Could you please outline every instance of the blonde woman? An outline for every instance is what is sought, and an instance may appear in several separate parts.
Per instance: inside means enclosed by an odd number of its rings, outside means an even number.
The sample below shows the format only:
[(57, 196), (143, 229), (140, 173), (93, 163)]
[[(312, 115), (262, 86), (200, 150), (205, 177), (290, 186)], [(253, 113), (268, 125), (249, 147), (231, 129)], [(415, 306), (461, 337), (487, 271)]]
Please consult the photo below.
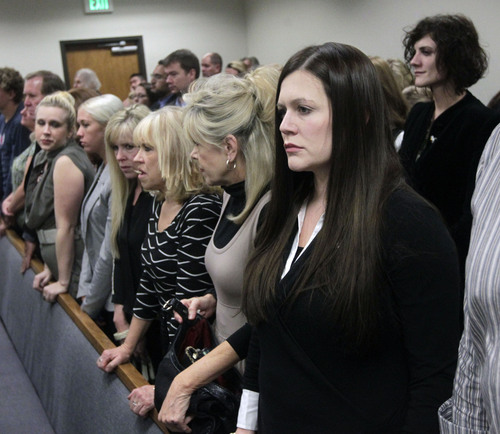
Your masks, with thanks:
[[(171, 297), (184, 298), (190, 295), (202, 295), (213, 290), (213, 285), (205, 267), (204, 257), (206, 248), (219, 217), (221, 202), (219, 196), (204, 186), (203, 179), (191, 163), (189, 156), (191, 145), (184, 133), (182, 123), (182, 108), (168, 107), (149, 115), (140, 122), (134, 131), (134, 143), (141, 148), (135, 158), (138, 179), (145, 190), (153, 191), (156, 195), (141, 252), (143, 270), (128, 334), (123, 344), (117, 348), (104, 351), (97, 363), (100, 368), (109, 373), (119, 365), (128, 361), (153, 320), (160, 314), (161, 308)], [(173, 316), (162, 321), (162, 349), (164, 353), (178, 326)], [(131, 409), (141, 414), (152, 409), (152, 386), (149, 402), (137, 402), (131, 394)]]
[[(105, 131), (106, 153), (112, 186), (111, 199), (111, 248), (113, 256), (112, 299), (114, 306), (113, 320), (116, 330), (113, 338), (120, 345), (127, 336), (133, 314), (133, 308), (142, 271), (140, 250), (145, 237), (154, 197), (144, 190), (137, 178), (134, 159), (140, 148), (133, 143), (133, 132), (138, 123), (151, 112), (145, 105), (135, 104), (116, 113), (109, 121)], [(154, 320), (145, 337), (137, 347), (132, 361), (139, 371), (149, 380), (153, 379), (155, 371), (161, 359), (159, 322)], [(152, 397), (148, 387), (139, 389), (134, 393), (144, 393)]]
[(237, 60), (233, 60), (235, 61), (232, 61), (227, 65), (225, 69), (225, 73), (229, 75), (233, 75), (241, 77), (246, 73), (248, 69), (245, 63), (241, 61)]
[(77, 119), (79, 126), (77, 133), (81, 145), (88, 155), (97, 155), (102, 162), (99, 166), (93, 183), (83, 202), (81, 215), (82, 231), (85, 247), (82, 264), (82, 271), (79, 282), (78, 297), (83, 299), (81, 309), (102, 324), (107, 324), (102, 328), (110, 335), (112, 328), (112, 322), (111, 285), (112, 257), (109, 245), (111, 217), (111, 184), (105, 149), (104, 134), (107, 123), (112, 116), (124, 107), (119, 98), (110, 94), (100, 96), (88, 99), (79, 107)]
[(151, 195), (143, 190), (134, 167), (134, 159), (139, 149), (133, 142), (133, 132), (138, 123), (151, 112), (146, 106), (136, 104), (118, 112), (111, 118), (105, 130), (106, 156), (108, 163), (112, 188), (111, 195), (111, 249), (113, 256), (113, 284), (112, 299), (114, 306), (114, 322), (116, 330), (115, 339), (119, 342), (124, 339), (128, 330), (136, 294), (142, 269), (140, 262), (140, 249), (145, 236), (153, 199)]
[[(33, 287), (41, 292), (46, 301), (54, 302), (60, 293), (69, 292), (72, 296), (76, 296), (83, 248), (80, 232), (79, 214), (83, 198), (92, 183), (94, 171), (85, 153), (74, 141), (76, 120), (73, 97), (68, 92), (57, 92), (44, 98), (37, 107), (35, 125), (35, 137), (42, 150), (36, 155), (26, 191), (26, 225), (31, 229), (37, 231), (42, 257), (45, 264), (44, 271), (35, 276)], [(48, 284), (53, 277), (57, 282)]]
[(274, 112), (275, 92), (279, 71), (278, 67), (262, 67), (243, 79), (224, 74), (211, 77), (186, 97), (185, 131), (189, 134), (194, 146), (191, 156), (197, 163), (207, 184), (222, 187), (224, 191), (223, 213), (206, 252), (206, 265), (215, 285), (217, 298), (211, 294), (183, 301), (189, 309), (191, 319), (199, 309), (207, 318), (215, 314), (214, 330), (220, 343), (247, 322), (241, 311), (241, 292), (243, 284), (243, 271), (254, 240), (261, 212), (270, 198), (268, 191), (272, 176)]
[[(224, 342), (247, 321), (241, 309), (244, 270), (253, 247), (258, 227), (270, 198), (269, 187), (273, 172), (273, 144), (275, 99), (279, 68), (274, 65), (259, 68), (242, 79), (223, 74), (214, 76), (197, 86), (191, 94), (186, 95), (185, 127), (194, 145), (191, 155), (196, 161), (207, 183), (223, 187), (224, 192), (223, 209), (214, 234), (208, 246), (205, 258), (207, 269), (214, 283), (215, 293), (182, 301), (189, 309), (190, 318), (194, 318), (197, 311), (209, 318), (215, 316), (213, 328), (223, 354), (229, 358), (228, 365), (232, 365), (245, 358), (247, 343), (243, 333)], [(192, 392), (211, 379), (212, 374), (226, 364), (219, 359), (204, 358), (202, 364), (197, 363), (176, 377), (162, 406), (160, 417), (164, 422), (175, 422), (168, 427), (175, 430), (177, 422), (184, 423), (185, 412)], [(205, 368), (214, 360), (214, 371), (208, 372)]]

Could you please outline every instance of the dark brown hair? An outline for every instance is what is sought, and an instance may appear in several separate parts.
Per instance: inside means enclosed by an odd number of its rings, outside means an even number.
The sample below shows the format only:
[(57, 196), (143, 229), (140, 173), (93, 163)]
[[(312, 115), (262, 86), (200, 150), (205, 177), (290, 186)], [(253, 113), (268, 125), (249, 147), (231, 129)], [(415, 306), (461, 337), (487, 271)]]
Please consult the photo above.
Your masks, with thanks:
[(479, 37), (475, 27), (471, 20), (463, 15), (440, 15), (424, 18), (413, 28), (407, 31), (403, 43), (405, 50), (405, 59), (409, 64), (415, 53), (414, 45), (425, 36), (430, 36), (437, 46), (437, 55), (436, 59), (438, 70), (445, 75), (447, 79), (453, 82), (456, 94), (459, 94), (483, 77), (488, 65), (488, 58), (486, 53), (479, 43)]
[(21, 75), (16, 69), (5, 67), (0, 69), (0, 87), (6, 92), (14, 92), (13, 103), (18, 104), (22, 101), (23, 97), (24, 80)]
[(221, 55), (215, 52), (211, 52), (213, 53), (210, 53), (210, 59), (211, 63), (215, 65), (219, 65), (222, 69), (222, 65), (223, 63)]
[[(320, 80), (331, 105), (332, 117), (332, 156), (327, 192), (327, 202), (323, 227), (316, 237), (308, 262), (286, 298), (291, 305), (299, 295), (312, 290), (321, 290), (332, 319), (352, 342), (359, 344), (370, 341), (378, 323), (380, 292), (383, 278), (381, 274), (381, 243), (380, 236), (384, 205), (389, 194), (404, 183), (397, 155), (392, 144), (391, 134), (381, 86), (371, 61), (359, 50), (351, 46), (335, 43), (307, 47), (292, 56), (284, 67), (279, 80), (277, 92), (278, 98), (283, 80), (297, 70), (307, 71)], [(268, 319), (277, 297), (275, 286), (284, 268), (284, 251), (295, 230), (297, 215), (301, 206), (314, 192), (313, 177), (310, 172), (294, 172), (289, 169), (282, 137), (279, 130), (281, 119), (276, 111), (276, 149), (275, 175), (272, 185), (272, 200), (256, 242), (256, 247), (245, 272), (243, 296), (243, 309), (251, 323), (257, 324)]]
[(183, 70), (188, 74), (191, 69), (195, 69), (195, 78), (198, 78), (200, 73), (200, 66), (199, 61), (196, 55), (189, 50), (185, 49), (179, 49), (169, 54), (166, 58), (159, 62), (161, 64), (166, 67), (173, 63), (178, 62)]
[(403, 131), (409, 109), (409, 105), (398, 86), (395, 76), (387, 61), (377, 56), (374, 56), (370, 58), (376, 70), (381, 83), (384, 95), (389, 112), (389, 118), (391, 125), (391, 130)]

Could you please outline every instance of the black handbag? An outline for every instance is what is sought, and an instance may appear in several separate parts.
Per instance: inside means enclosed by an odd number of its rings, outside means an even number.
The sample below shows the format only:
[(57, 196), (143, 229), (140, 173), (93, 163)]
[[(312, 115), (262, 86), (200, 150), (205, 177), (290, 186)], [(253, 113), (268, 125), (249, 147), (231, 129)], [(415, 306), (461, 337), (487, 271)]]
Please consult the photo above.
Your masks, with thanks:
[[(175, 310), (183, 319), (165, 355), (158, 368), (155, 383), (155, 407), (159, 412), (169, 388), (176, 375), (206, 354), (218, 344), (207, 320), (198, 314), (194, 320), (189, 320), (187, 308), (177, 299), (173, 298), (165, 304), (164, 310)], [(194, 434), (227, 434), (235, 431), (241, 393), (241, 376), (237, 370), (232, 368), (214, 381), (198, 389), (192, 395), (187, 413), (195, 418), (188, 424)]]

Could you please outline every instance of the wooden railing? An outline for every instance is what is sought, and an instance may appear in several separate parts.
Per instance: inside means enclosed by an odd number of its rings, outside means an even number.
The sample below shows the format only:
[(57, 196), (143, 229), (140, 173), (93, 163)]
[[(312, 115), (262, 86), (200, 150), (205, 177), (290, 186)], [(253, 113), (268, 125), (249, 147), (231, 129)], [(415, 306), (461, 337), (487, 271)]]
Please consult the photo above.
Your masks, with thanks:
[[(57, 302), (63, 309), (99, 354), (106, 349), (113, 348), (116, 346), (110, 340), (87, 314), (83, 312), (77, 302), (68, 294), (60, 294), (57, 298)], [(119, 366), (116, 370), (116, 374), (128, 390), (132, 390), (136, 388), (149, 384), (145, 379), (132, 364), (128, 363)], [(7, 233), (8, 239), (22, 256), (24, 253), (24, 241), (13, 231), (9, 230)], [(36, 259), (31, 261), (31, 267), (36, 274), (43, 270), (43, 263)], [(157, 420), (157, 413), (155, 409), (150, 416), (153, 420), (164, 433), (170, 432)]]

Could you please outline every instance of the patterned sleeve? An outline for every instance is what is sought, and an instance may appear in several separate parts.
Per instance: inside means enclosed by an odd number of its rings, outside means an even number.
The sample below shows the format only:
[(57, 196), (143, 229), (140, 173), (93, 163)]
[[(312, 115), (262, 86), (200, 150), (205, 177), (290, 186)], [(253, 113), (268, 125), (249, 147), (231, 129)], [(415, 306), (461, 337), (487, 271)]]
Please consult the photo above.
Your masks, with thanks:
[[(482, 402), (479, 381), (479, 369), (478, 357), (470, 330), (470, 325), (468, 319), (466, 319), (464, 333), (461, 340), (459, 351), (459, 362), (454, 382), (454, 389), (453, 396), (440, 407), (439, 412), (440, 432), (446, 434), (486, 434), (490, 432), (484, 407)], [(467, 316), (468, 312), (466, 305), (465, 313)]]
[(208, 291), (213, 289), (213, 284), (205, 266), (205, 252), (218, 220), (220, 214), (221, 204), (217, 196), (211, 195), (200, 195), (194, 197), (186, 207), (179, 229), (180, 235), (178, 250), (176, 285), (176, 297), (181, 298), (187, 298), (204, 295)]
[[(201, 296), (214, 290), (212, 281), (205, 266), (205, 252), (219, 218), (221, 207), (220, 199), (214, 195), (200, 195), (194, 197), (185, 208), (185, 212), (181, 221), (180, 237), (178, 249), (176, 283), (175, 297), (180, 299)], [(168, 324), (169, 334), (172, 339), (175, 334), (178, 324), (172, 315)]]
[[(198, 195), (189, 199), (184, 205), (175, 220), (175, 237), (177, 248), (176, 252), (171, 252), (172, 260), (176, 261), (173, 273), (175, 276), (163, 276), (155, 275), (152, 271), (144, 270), (141, 280), (134, 311), (134, 315), (142, 319), (151, 320), (156, 317), (161, 305), (173, 296), (180, 298), (186, 298), (203, 295), (213, 289), (213, 284), (205, 266), (205, 251), (217, 223), (221, 207), (221, 203), (219, 197), (215, 195)], [(162, 291), (160, 295), (154, 286), (152, 279), (158, 279), (173, 280), (169, 290)], [(169, 333), (175, 333), (176, 324), (172, 319), (172, 328)]]
[(160, 280), (160, 276), (157, 276), (150, 271), (148, 250), (151, 250), (150, 237), (156, 232), (156, 222), (158, 221), (162, 203), (155, 200), (152, 205), (152, 212), (148, 223), (147, 232), (141, 250), (141, 260), (143, 267), (142, 273), (140, 278), (139, 285), (136, 295), (136, 299), (133, 310), (134, 316), (144, 320), (154, 320), (160, 308), (160, 303), (153, 283), (155, 280)]
[(135, 316), (141, 319), (150, 321), (154, 320), (157, 316), (161, 306), (157, 293), (153, 284), (153, 281), (156, 277), (147, 270), (143, 270), (140, 280), (133, 311), (134, 315)]

